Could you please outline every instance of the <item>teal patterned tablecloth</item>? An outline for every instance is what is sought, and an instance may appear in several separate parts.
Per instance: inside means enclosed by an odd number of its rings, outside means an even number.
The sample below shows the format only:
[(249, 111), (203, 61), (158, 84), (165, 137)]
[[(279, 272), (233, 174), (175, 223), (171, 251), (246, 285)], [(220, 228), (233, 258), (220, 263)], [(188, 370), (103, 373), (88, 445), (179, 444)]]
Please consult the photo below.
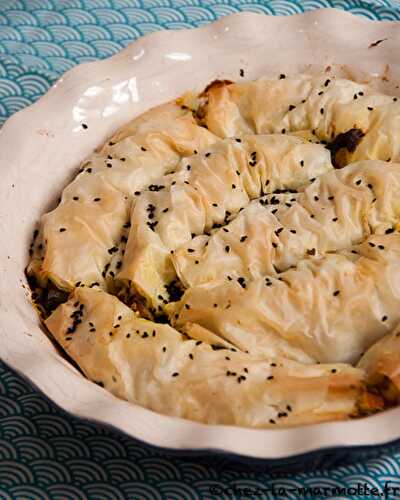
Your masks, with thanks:
[[(299, 498), (300, 493), (290, 489), (301, 487), (326, 487), (335, 486), (353, 488), (365, 483), (383, 492), (385, 482), (400, 488), (400, 453), (327, 471), (303, 473), (286, 477), (274, 478), (264, 472), (242, 470), (222, 457), (183, 458), (167, 456), (139, 444), (133, 440), (107, 428), (84, 422), (60, 411), (26, 382), (0, 362), (0, 500), (19, 499), (28, 500), (143, 499), (260, 498)], [(63, 73), (78, 63), (109, 57), (142, 35), (156, 30), (188, 28), (205, 24), (231, 13), (247, 11), (278, 15), (287, 15), (321, 7), (337, 7), (371, 19), (400, 20), (400, 3), (395, 1), (329, 0), (103, 0), (0, 0), (0, 125), (12, 114), (35, 101)], [(306, 494), (303, 498), (367, 498), (349, 491), (338, 495)], [(400, 494), (389, 494), (386, 498), (400, 498)], [(275, 494), (265, 488), (276, 487)]]

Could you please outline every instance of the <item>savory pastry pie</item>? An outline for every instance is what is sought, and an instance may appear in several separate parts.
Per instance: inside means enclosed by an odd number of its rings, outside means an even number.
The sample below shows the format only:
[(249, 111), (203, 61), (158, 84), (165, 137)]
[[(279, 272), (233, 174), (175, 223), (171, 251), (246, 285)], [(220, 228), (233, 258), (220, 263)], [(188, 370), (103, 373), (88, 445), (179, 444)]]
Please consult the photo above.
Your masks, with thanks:
[(267, 78), (241, 83), (215, 81), (198, 95), (188, 94), (172, 103), (155, 108), (129, 123), (83, 163), (74, 180), (64, 189), (58, 206), (42, 217), (29, 251), (31, 257), (27, 270), (34, 303), (51, 335), (88, 378), (120, 397), (161, 413), (208, 423), (263, 427), (281, 427), (357, 417), (400, 402), (399, 353), (400, 345), (400, 232), (400, 105), (396, 98), (377, 93), (371, 86), (326, 75)]

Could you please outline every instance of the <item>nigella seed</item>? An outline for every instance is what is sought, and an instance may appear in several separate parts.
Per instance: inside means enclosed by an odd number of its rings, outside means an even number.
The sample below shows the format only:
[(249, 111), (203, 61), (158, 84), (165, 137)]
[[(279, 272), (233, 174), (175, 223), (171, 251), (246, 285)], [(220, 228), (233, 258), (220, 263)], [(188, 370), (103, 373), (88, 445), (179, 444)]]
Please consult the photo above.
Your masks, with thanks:
[(66, 230), (67, 229), (63, 227), (59, 229), (60, 234), (61, 232), (65, 232)]
[(180, 375), (179, 374), (178, 372), (174, 372), (172, 375), (172, 377), (176, 377)]
[(82, 123), (82, 127), (83, 129), (87, 129), (88, 127), (89, 126), (85, 123)]
[(386, 315), (381, 318), (382, 322), (384, 322), (388, 319)]

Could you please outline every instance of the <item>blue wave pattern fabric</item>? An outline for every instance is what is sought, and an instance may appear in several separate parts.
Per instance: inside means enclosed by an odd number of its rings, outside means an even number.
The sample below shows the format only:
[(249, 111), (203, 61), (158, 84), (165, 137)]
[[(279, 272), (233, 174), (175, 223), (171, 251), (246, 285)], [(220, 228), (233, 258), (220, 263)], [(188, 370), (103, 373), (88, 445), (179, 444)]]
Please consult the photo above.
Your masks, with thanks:
[[(287, 492), (279, 498), (299, 498), (299, 494), (289, 489), (304, 486), (321, 486), (357, 487), (357, 483), (366, 483), (371, 487), (382, 488), (388, 480), (392, 486), (400, 487), (400, 453), (324, 472), (310, 472), (275, 479), (260, 471), (245, 472), (222, 457), (182, 458), (167, 456), (149, 449), (118, 433), (66, 415), (0, 362), (0, 500), (19, 499), (61, 499), (65, 500), (104, 499), (160, 499), (239, 498), (232, 489), (224, 494), (218, 488), (213, 496), (210, 486), (226, 488), (259, 488), (259, 494), (253, 494), (253, 498), (278, 498), (264, 488), (285, 487)], [(203, 25), (228, 14), (247, 10), (274, 15), (289, 15), (320, 7), (337, 7), (375, 20), (400, 20), (400, 3), (396, 1), (328, 0), (96, 0), (0, 0), (0, 125), (12, 114), (35, 101), (63, 73), (76, 64), (108, 57), (144, 34), (161, 29), (180, 29)], [(359, 496), (346, 494), (334, 498), (360, 498)], [(328, 498), (315, 494), (312, 498)]]

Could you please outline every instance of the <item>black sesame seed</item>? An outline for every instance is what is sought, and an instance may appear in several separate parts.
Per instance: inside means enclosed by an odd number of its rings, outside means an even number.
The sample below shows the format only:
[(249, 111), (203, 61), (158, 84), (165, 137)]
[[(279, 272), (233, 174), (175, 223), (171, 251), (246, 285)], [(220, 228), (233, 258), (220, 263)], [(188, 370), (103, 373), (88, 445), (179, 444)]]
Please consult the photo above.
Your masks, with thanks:
[(267, 377), (267, 380), (273, 380), (274, 378), (275, 377), (271, 375)]
[(289, 111), (291, 111), (295, 109), (297, 107), (294, 105), (289, 105)]
[(239, 71), (240, 76), (243, 77), (244, 77), (244, 71), (245, 70), (241, 69)]
[(385, 314), (381, 319), (384, 323), (388, 318)]
[(162, 349), (163, 352), (166, 352), (166, 348), (165, 345)]
[(336, 217), (334, 218), (332, 218), (333, 223), (334, 222), (338, 221), (338, 218)]
[(74, 196), (73, 199), (75, 201), (79, 200), (79, 197), (78, 196)]
[(338, 290), (334, 291), (333, 296), (338, 296), (340, 292), (341, 291)]
[(377, 245), (373, 244), (375, 243), (369, 242), (369, 246), (373, 248), (374, 247)]
[(227, 245), (225, 247), (225, 252), (228, 253), (229, 253), (230, 249), (230, 247), (231, 246)]
[(95, 197), (93, 201), (96, 202), (101, 201), (101, 198), (97, 197), (96, 199)]
[(303, 167), (304, 166), (304, 162), (302, 159), (300, 162), (300, 166)]
[(141, 146), (141, 150), (145, 152), (148, 150), (145, 148), (146, 147)]
[(333, 374), (337, 372), (337, 369), (331, 369), (331, 373), (333, 373)]
[(176, 377), (180, 375), (179, 374), (178, 372), (174, 372), (172, 375), (172, 377)]
[(390, 234), (394, 232), (394, 228), (390, 228), (386, 230), (385, 233), (386, 234)]
[(244, 242), (247, 238), (247, 236), (243, 236), (240, 238), (240, 242)]
[(382, 245), (378, 245), (378, 247), (380, 250), (384, 250), (385, 247)]
[(65, 232), (66, 230), (67, 229), (63, 227), (59, 229), (60, 234), (61, 232)]
[(356, 185), (360, 185), (362, 181), (361, 180), (362, 179), (357, 180), (355, 183)]
[(82, 127), (83, 129), (87, 129), (88, 127), (89, 126), (85, 123), (82, 123)]
[(324, 108), (320, 108), (320, 114), (323, 115), (324, 113)]
[(286, 75), (284, 74), (280, 74), (279, 77), (279, 79), (285, 79), (286, 77)]
[(371, 111), (375, 108), (372, 107), (367, 107), (368, 110)]

